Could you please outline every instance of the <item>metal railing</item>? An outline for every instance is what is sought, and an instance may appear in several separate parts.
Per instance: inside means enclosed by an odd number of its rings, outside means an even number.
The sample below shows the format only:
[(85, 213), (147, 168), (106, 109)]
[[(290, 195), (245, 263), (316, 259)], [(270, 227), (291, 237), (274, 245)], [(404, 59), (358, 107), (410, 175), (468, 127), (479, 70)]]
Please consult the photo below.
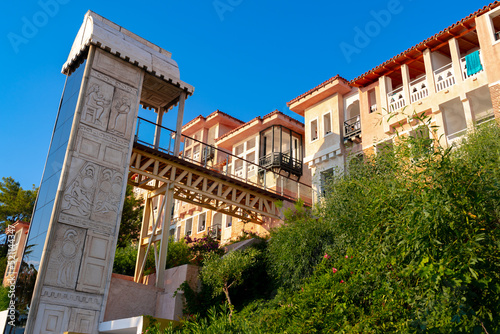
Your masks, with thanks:
[(453, 65), (454, 64), (450, 63), (446, 65), (435, 71), (434, 72), (435, 79), (436, 85), (436, 91), (438, 92), (448, 88), (452, 86), (456, 83), (455, 77), (453, 71)]
[[(190, 162), (221, 174), (260, 188), (284, 197), (292, 201), (300, 199), (307, 205), (312, 205), (312, 187), (274, 171), (269, 167), (257, 164), (253, 161), (247, 160), (196, 139), (181, 134), (180, 152), (177, 158)], [(176, 136), (176, 132), (172, 130), (139, 117), (137, 124), (135, 138), (135, 142), (168, 154), (174, 156), (174, 151)], [(196, 155), (192, 152), (188, 155), (184, 149), (184, 144), (186, 140), (190, 141), (192, 146), (199, 145), (201, 154)], [(291, 162), (291, 166), (296, 167), (299, 160)], [(258, 170), (258, 174), (248, 172)], [(286, 184), (286, 188), (280, 185)], [(160, 134), (155, 137), (155, 133)]]
[(404, 99), (404, 94), (403, 87), (401, 87), (388, 93), (388, 98), (390, 111), (395, 111), (400, 109), (407, 105), (405, 97)]
[(361, 129), (360, 116), (358, 115), (344, 122), (344, 137), (347, 138), (353, 137), (361, 132)]
[(288, 154), (279, 152), (272, 152), (264, 156), (259, 159), (259, 166), (266, 168), (279, 168), (286, 171), (298, 176), (302, 176), (302, 161), (298, 159), (292, 157)]
[(221, 238), (222, 224), (215, 224), (208, 228), (208, 235), (213, 238), (217, 240), (221, 240)]

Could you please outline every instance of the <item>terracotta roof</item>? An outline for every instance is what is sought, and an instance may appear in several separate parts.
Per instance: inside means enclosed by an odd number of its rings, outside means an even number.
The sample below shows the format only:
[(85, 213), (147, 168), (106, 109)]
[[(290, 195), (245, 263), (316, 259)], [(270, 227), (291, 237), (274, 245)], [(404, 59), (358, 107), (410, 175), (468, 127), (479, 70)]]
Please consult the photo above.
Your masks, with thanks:
[(213, 112), (206, 117), (200, 115), (196, 117), (184, 125), (182, 128), (183, 129), (188, 127), (194, 123), (198, 120), (205, 120), (205, 122), (208, 118), (213, 117), (217, 114), (220, 114), (227, 117), (232, 119), (239, 123), (243, 124), (244, 122), (232, 116), (217, 109), (217, 110)]
[(357, 81), (383, 67), (394, 61), (398, 58), (405, 56), (406, 54), (419, 48), (426, 45), (429, 42), (445, 34), (454, 28), (461, 25), (465, 22), (475, 17), (479, 16), (492, 9), (500, 5), (500, 1), (494, 1), (459, 21), (429, 38), (412, 47), (392, 58), (372, 69), (368, 71), (354, 79), (349, 82), (350, 85), (352, 85)]
[(246, 123), (245, 123), (238, 127), (228, 132), (217, 138), (216, 137), (216, 141), (220, 141), (226, 137), (231, 135), (231, 134), (236, 132), (249, 125), (256, 120), (262, 122), (267, 118), (269, 118), (275, 115), (281, 115), (288, 119), (290, 121), (296, 122), (297, 123), (303, 127), (305, 127), (303, 123), (287, 115), (276, 109), (272, 112), (262, 117), (258, 116)]
[(338, 79), (340, 79), (348, 83), (348, 81), (339, 75), (337, 73), (337, 75), (329, 79), (315, 87), (304, 93), (295, 98), (287, 103), (287, 107), (288, 106), (293, 103), (308, 95), (321, 88), (334, 81)]
[(220, 114), (232, 119), (242, 124), (244, 123), (243, 121), (232, 116), (228, 114), (217, 109), (217, 110), (206, 117), (207, 119), (216, 115), (216, 114)]
[(424, 46), (431, 41), (447, 33), (451, 30), (461, 25), (465, 22), (473, 18), (481, 15), (493, 9), (500, 5), (500, 1), (494, 1), (459, 21), (429, 38), (412, 47), (401, 53), (395, 56), (383, 63), (375, 67), (361, 75), (350, 81), (347, 80), (337, 75), (299, 96), (287, 103), (287, 107), (288, 106), (306, 96), (323, 87), (337, 79), (342, 79), (351, 86), (355, 84), (355, 82), (376, 71), (383, 68), (392, 62), (401, 57), (403, 57), (412, 51), (414, 51)]

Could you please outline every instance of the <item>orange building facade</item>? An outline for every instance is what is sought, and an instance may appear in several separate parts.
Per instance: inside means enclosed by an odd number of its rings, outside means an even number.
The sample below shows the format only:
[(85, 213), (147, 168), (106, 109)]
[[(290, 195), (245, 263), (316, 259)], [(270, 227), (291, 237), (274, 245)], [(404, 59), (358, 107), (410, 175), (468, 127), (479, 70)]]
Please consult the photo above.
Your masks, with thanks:
[(8, 286), (12, 284), (16, 280), (21, 266), (23, 254), (26, 245), (29, 226), (30, 224), (22, 221), (17, 221), (6, 228), (6, 232), (8, 249), (7, 258), (7, 265), (4, 276), (3, 281), (3, 286)]
[[(278, 111), (273, 112), (262, 117), (257, 117), (246, 123), (218, 110), (205, 117), (199, 116), (184, 125), (182, 132), (184, 138), (183, 158), (223, 174), (250, 184), (258, 185), (276, 193), (289, 197), (300, 197), (311, 203), (311, 196), (305, 192), (300, 195), (300, 186), (309, 187), (311, 178), (309, 171), (303, 168), (303, 156), (304, 124)], [(170, 231), (178, 240), (187, 236), (198, 238), (208, 234), (219, 240), (223, 244), (236, 239), (245, 233), (253, 233), (265, 236), (271, 228), (280, 224), (280, 220), (265, 218), (262, 224), (253, 223), (182, 201), (176, 201), (174, 208), (174, 221)]]
[(479, 10), (444, 30), (405, 51), (353, 80), (349, 81), (337, 75), (287, 103), (289, 108), (305, 118), (305, 153), (304, 164), (311, 170), (314, 193), (320, 196), (325, 182), (332, 173), (342, 173), (349, 159), (357, 154), (374, 153), (383, 145), (391, 143), (397, 132), (401, 135), (412, 135), (415, 129), (410, 117), (413, 113), (428, 115), (438, 130), (437, 135), (443, 145), (452, 145), (476, 125), (500, 118), (500, 3), (496, 2)]

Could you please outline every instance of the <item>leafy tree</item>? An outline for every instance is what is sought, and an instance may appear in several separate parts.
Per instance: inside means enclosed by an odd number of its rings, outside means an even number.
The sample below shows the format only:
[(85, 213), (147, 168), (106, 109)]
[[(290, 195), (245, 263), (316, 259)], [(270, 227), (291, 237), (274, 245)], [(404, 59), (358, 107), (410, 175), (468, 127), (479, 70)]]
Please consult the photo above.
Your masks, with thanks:
[(205, 261), (201, 271), (201, 277), (204, 283), (212, 287), (215, 295), (217, 295), (223, 292), (225, 295), (227, 301), (231, 308), (229, 319), (231, 319), (233, 309), (229, 293), (229, 289), (242, 283), (242, 279), (243, 273), (254, 265), (259, 254), (259, 251), (253, 248), (249, 248), (243, 251), (233, 251), (221, 258), (216, 254), (212, 253)]
[(132, 186), (127, 185), (125, 198), (122, 212), (122, 216), (120, 226), (117, 247), (123, 248), (130, 244), (130, 243), (138, 241), (140, 233), (142, 220), (143, 210), (143, 200), (135, 197)]
[(32, 190), (25, 190), (21, 187), (19, 182), (17, 182), (11, 177), (3, 177), (0, 183), (0, 233), (4, 233), (7, 226), (19, 220), (30, 222), (37, 194), (37, 188), (33, 185)]
[(311, 275), (315, 267), (319, 262), (326, 250), (328, 245), (332, 244), (334, 239), (334, 233), (328, 225), (322, 222), (322, 218), (314, 217), (311, 210), (306, 208), (299, 201), (293, 210), (287, 210), (285, 213), (286, 228), (278, 228), (272, 231), (267, 253), (269, 270), (272, 277), (276, 279), (279, 286), (286, 288), (297, 288), (303, 279)]

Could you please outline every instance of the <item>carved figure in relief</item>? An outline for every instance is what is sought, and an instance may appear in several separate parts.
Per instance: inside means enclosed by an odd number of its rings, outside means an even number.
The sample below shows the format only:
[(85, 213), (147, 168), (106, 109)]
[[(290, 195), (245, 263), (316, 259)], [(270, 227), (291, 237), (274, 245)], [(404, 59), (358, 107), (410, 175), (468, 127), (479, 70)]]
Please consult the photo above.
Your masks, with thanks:
[(102, 177), (100, 181), (99, 190), (95, 206), (95, 213), (105, 214), (111, 212), (117, 213), (120, 203), (122, 186), (122, 176), (115, 172), (109, 169), (105, 169), (102, 173)]
[(127, 121), (127, 117), (130, 110), (130, 103), (129, 99), (125, 98), (121, 98), (114, 107), (115, 112), (114, 116), (116, 117), (110, 119), (109, 124), (109, 130), (119, 133), (124, 135), (126, 131)]
[(86, 106), (87, 104), (86, 120), (96, 124), (102, 125), (101, 118), (103, 114), (105, 106), (110, 104), (110, 101), (105, 99), (103, 95), (100, 93), (100, 89), (99, 85), (95, 84), (91, 86), (87, 99)]
[(95, 165), (87, 164), (80, 172), (77, 178), (74, 180), (65, 193), (62, 209), (67, 212), (74, 208), (75, 208), (80, 215), (84, 216), (88, 216), (91, 211), (92, 198), (95, 180)]
[(58, 259), (60, 266), (58, 273), (57, 280), (58, 284), (65, 286), (70, 286), (74, 283), (75, 263), (75, 258), (77, 254), (79, 241), (78, 235), (77, 231), (72, 229), (68, 229), (65, 233), (63, 238), (62, 245)]

